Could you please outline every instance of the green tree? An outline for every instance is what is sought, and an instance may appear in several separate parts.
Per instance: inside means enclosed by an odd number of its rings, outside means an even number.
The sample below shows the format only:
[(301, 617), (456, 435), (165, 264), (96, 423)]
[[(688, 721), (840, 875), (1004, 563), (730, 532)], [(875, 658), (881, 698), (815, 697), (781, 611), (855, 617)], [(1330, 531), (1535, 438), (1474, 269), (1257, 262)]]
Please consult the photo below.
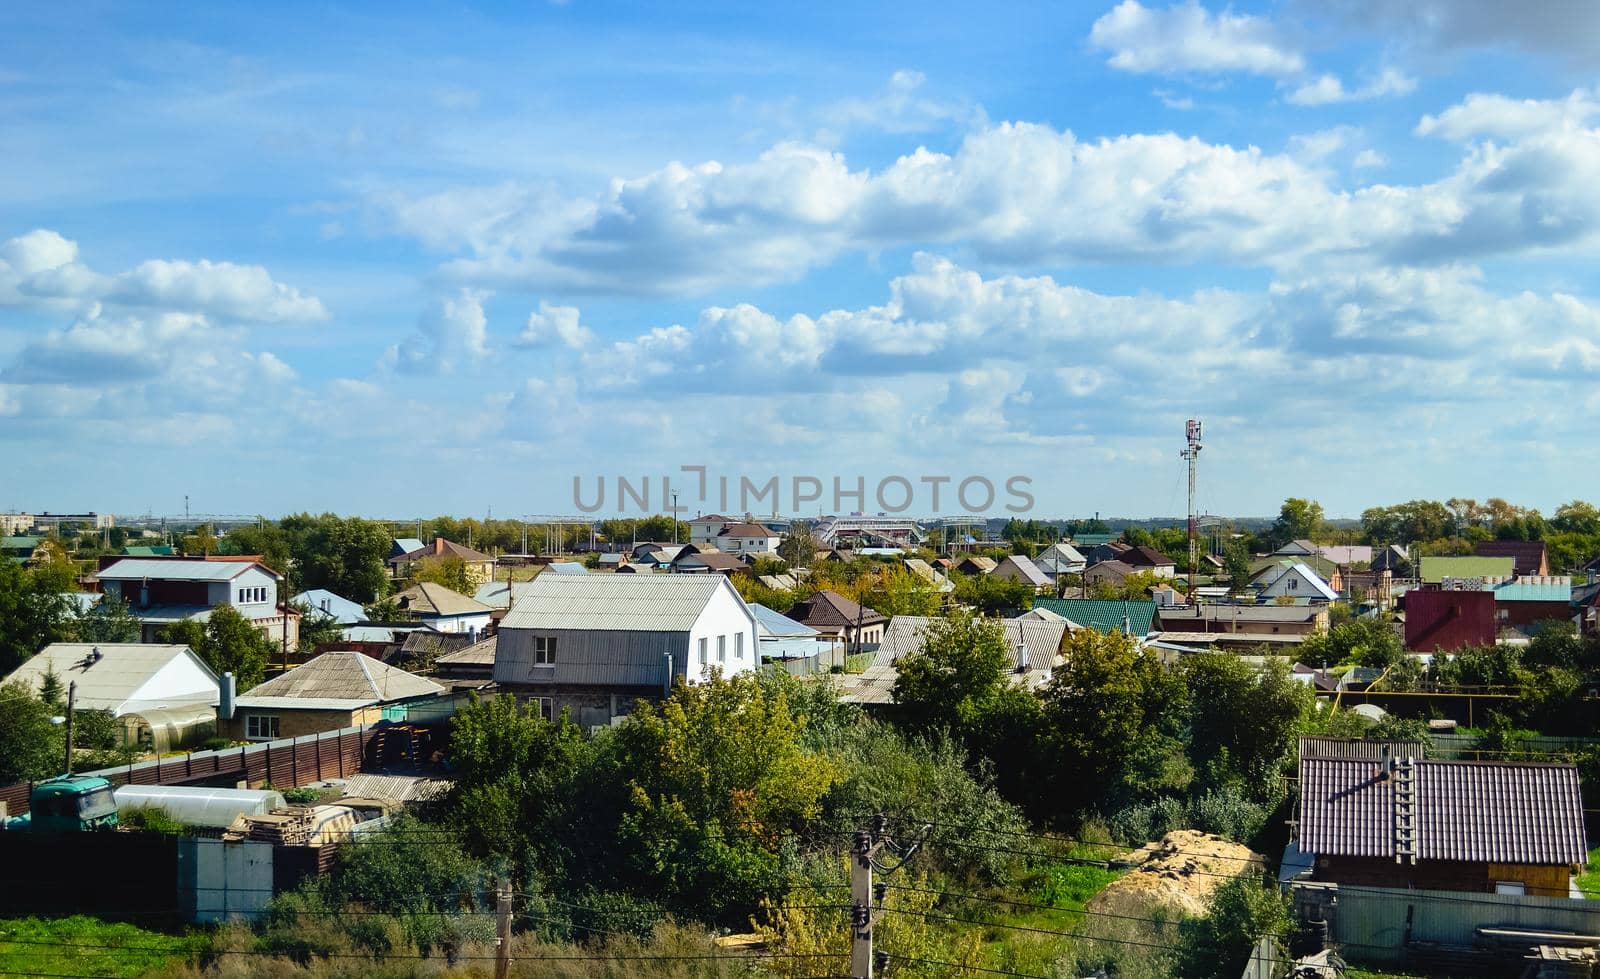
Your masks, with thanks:
[(226, 672), (233, 672), (238, 689), (247, 690), (263, 681), (266, 666), (280, 646), (230, 605), (221, 605), (212, 609), (204, 625), (193, 620), (182, 620), (161, 629), (162, 642), (188, 644), (219, 676)]
[(332, 617), (302, 602), (294, 604), (296, 609), (300, 611), (302, 616), (299, 627), (298, 648), (304, 651), (311, 651), (325, 644), (338, 643), (343, 640), (345, 627)]
[(1286, 661), (1273, 658), (1258, 668), (1229, 653), (1202, 653), (1184, 658), (1182, 667), (1189, 694), (1190, 759), (1209, 785), (1239, 784), (1252, 798), (1265, 798), (1279, 790), (1278, 777), (1294, 756), (1297, 735), (1314, 713), (1315, 699), (1311, 689), (1290, 679)]
[(1270, 536), (1275, 545), (1280, 546), (1290, 541), (1299, 539), (1316, 540), (1321, 533), (1324, 517), (1323, 507), (1316, 501), (1300, 498), (1287, 498), (1281, 506), (1279, 515), (1271, 527)]
[(38, 698), (26, 683), (14, 681), (0, 686), (0, 784), (48, 778), (60, 773), (63, 756), (63, 729), (49, 721), (57, 710)]
[(1574, 500), (1558, 507), (1549, 522), (1550, 527), (1559, 532), (1580, 534), (1592, 536), (1600, 536), (1600, 509), (1588, 502), (1580, 500)]
[(138, 619), (132, 614), (126, 601), (104, 596), (88, 609), (78, 614), (72, 628), (78, 642), (95, 643), (137, 643), (142, 635), (142, 628)]
[(910, 615), (931, 615), (939, 610), (942, 595), (931, 584), (902, 567), (889, 565), (881, 570), (863, 592), (863, 604), (887, 616)]
[(1242, 594), (1247, 590), (1251, 577), (1251, 558), (1250, 553), (1242, 540), (1231, 540), (1224, 546), (1224, 570), (1229, 579), (1230, 591), (1237, 595)]
[(779, 556), (793, 568), (809, 567), (818, 550), (818, 544), (809, 526), (796, 522), (790, 525), (788, 532), (782, 537), (779, 546)]
[(1195, 979), (1236, 979), (1244, 971), (1259, 939), (1270, 938), (1280, 945), (1295, 923), (1287, 898), (1261, 880), (1251, 871), (1224, 883), (1212, 894), (1206, 917), (1186, 919), (1180, 925), (1178, 974)]
[(68, 639), (72, 621), (70, 600), (49, 582), (43, 581), (10, 557), (0, 555), (0, 673), (9, 673), (49, 643)]
[(1113, 796), (1126, 794), (1128, 776), (1135, 768), (1146, 726), (1147, 689), (1145, 681), (1160, 669), (1132, 638), (1120, 633), (1104, 634), (1087, 629), (1069, 633), (1063, 642), (1064, 665), (1056, 669), (1044, 693), (1043, 716), (1048, 755), (1056, 760), (1054, 799), (1063, 811), (1081, 811)]
[(464, 595), (471, 595), (474, 591), (474, 586), (467, 572), (464, 560), (460, 557), (453, 555), (428, 556), (414, 564), (409, 584), (415, 584), (423, 582), (430, 582), (438, 584)]
[(986, 615), (997, 615), (1031, 608), (1035, 590), (1023, 581), (1000, 579), (990, 574), (952, 574), (951, 578), (954, 585), (953, 596), (956, 601)]

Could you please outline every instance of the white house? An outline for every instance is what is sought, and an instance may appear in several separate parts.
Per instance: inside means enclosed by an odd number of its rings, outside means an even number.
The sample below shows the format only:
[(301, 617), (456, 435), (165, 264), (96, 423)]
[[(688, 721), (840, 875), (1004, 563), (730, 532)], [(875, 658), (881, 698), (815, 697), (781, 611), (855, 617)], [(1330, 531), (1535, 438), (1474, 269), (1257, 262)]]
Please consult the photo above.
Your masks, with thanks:
[(718, 536), (725, 526), (738, 522), (733, 518), (718, 514), (709, 514), (696, 517), (689, 521), (690, 531), (690, 543), (703, 545), (716, 546)]
[(292, 603), (306, 606), (311, 612), (314, 618), (318, 615), (328, 618), (341, 625), (351, 625), (364, 621), (366, 617), (363, 606), (325, 589), (316, 589), (302, 592), (294, 596)]
[(396, 594), (393, 600), (407, 613), (438, 632), (480, 634), (486, 630), (491, 620), (492, 609), (487, 605), (438, 583), (424, 581)]
[(768, 528), (759, 524), (747, 522), (736, 522), (725, 525), (713, 540), (713, 544), (721, 551), (738, 556), (755, 555), (776, 555), (781, 538)]
[(548, 717), (570, 709), (573, 719), (588, 728), (630, 712), (635, 699), (663, 697), (673, 682), (699, 683), (715, 669), (729, 675), (754, 671), (760, 664), (755, 616), (723, 575), (617, 575), (540, 575), (517, 600), (499, 626), (493, 678), (502, 690), (536, 701)]
[(199, 559), (126, 558), (96, 573), (104, 594), (125, 601), (142, 624), (145, 640), (153, 640), (158, 628), (182, 620), (206, 621), (214, 607), (230, 605), (274, 641), (286, 641), (290, 650), (297, 647), (300, 612), (279, 605), (280, 574), (249, 558), (219, 558)]
[(1259, 597), (1269, 599), (1286, 597), (1314, 602), (1332, 602), (1338, 600), (1338, 594), (1331, 586), (1306, 564), (1299, 562), (1285, 561), (1281, 565), (1262, 576)]

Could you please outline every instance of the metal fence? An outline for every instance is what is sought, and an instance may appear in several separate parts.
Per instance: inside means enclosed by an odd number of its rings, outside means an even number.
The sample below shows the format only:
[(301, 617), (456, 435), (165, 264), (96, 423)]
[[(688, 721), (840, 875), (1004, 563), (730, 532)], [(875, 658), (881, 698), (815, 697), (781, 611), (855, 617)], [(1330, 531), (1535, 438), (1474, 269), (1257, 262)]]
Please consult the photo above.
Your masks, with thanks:
[(1526, 930), (1600, 935), (1600, 901), (1486, 893), (1347, 886), (1329, 883), (1305, 882), (1294, 885), (1294, 904), (1302, 921), (1327, 923), (1328, 943), (1340, 947), (1342, 956), (1350, 961), (1389, 964), (1402, 963), (1429, 946), (1471, 947), (1478, 943), (1478, 928), (1506, 927)]

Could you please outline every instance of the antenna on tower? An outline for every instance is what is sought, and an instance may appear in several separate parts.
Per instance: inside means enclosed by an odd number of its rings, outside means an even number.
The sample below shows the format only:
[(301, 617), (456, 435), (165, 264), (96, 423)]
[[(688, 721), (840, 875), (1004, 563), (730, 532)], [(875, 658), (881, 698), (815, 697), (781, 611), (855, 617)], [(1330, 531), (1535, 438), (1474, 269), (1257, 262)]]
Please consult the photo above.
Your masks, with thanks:
[(1188, 419), (1186, 426), (1186, 447), (1180, 454), (1188, 463), (1188, 580), (1189, 600), (1191, 604), (1198, 604), (1195, 592), (1195, 578), (1198, 559), (1198, 523), (1195, 503), (1197, 460), (1202, 447), (1202, 423), (1197, 419)]

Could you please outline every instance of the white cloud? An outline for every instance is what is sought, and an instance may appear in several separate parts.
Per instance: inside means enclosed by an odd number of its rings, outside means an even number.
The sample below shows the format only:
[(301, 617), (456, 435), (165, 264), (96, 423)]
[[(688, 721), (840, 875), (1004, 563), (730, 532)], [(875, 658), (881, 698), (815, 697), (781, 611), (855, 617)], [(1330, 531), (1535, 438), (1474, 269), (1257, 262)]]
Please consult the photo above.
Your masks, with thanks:
[(1388, 159), (1384, 154), (1372, 148), (1368, 148), (1359, 152), (1352, 161), (1352, 166), (1359, 169), (1371, 169), (1382, 168), (1388, 164)]
[(1317, 106), (1337, 103), (1364, 101), (1407, 95), (1415, 90), (1417, 83), (1415, 79), (1393, 68), (1386, 68), (1361, 88), (1348, 91), (1337, 76), (1325, 73), (1312, 81), (1295, 88), (1286, 98), (1289, 103), (1306, 106)]
[(1418, 135), (1435, 136), (1458, 141), (1465, 141), (1480, 137), (1508, 139), (1524, 139), (1556, 132), (1571, 132), (1581, 130), (1600, 115), (1600, 104), (1590, 90), (1578, 89), (1562, 100), (1516, 100), (1495, 94), (1475, 93), (1436, 116), (1426, 114), (1415, 129)]
[(594, 340), (594, 332), (581, 324), (579, 311), (576, 307), (552, 305), (542, 299), (537, 310), (531, 312), (523, 330), (516, 339), (518, 346), (534, 347), (563, 346), (576, 350), (588, 347)]
[(479, 361), (488, 356), (487, 318), (482, 304), (492, 295), (489, 291), (463, 288), (455, 296), (443, 298), (419, 319), (417, 331), (389, 348), (380, 360), (380, 366), (414, 374), (452, 373), (462, 361)]
[(1160, 9), (1144, 7), (1138, 0), (1125, 0), (1093, 23), (1089, 38), (1091, 45), (1111, 52), (1110, 65), (1129, 72), (1169, 74), (1239, 72), (1272, 76), (1295, 75), (1304, 69), (1304, 58), (1281, 38), (1277, 29), (1265, 18), (1225, 11), (1213, 14), (1194, 0)]
[(17, 383), (111, 384), (152, 379), (161, 375), (172, 360), (193, 355), (195, 346), (204, 342), (212, 329), (205, 318), (194, 314), (170, 313), (149, 317), (106, 317), (97, 305), (82, 318), (65, 329), (52, 330), (24, 347), (15, 362), (0, 375)]
[(927, 79), (921, 71), (901, 69), (894, 72), (883, 90), (870, 97), (842, 99), (820, 110), (816, 116), (826, 132), (836, 135), (855, 130), (868, 131), (876, 135), (929, 132), (951, 124), (967, 126), (983, 123), (987, 119), (981, 108), (965, 100), (936, 98), (923, 94)]

